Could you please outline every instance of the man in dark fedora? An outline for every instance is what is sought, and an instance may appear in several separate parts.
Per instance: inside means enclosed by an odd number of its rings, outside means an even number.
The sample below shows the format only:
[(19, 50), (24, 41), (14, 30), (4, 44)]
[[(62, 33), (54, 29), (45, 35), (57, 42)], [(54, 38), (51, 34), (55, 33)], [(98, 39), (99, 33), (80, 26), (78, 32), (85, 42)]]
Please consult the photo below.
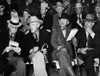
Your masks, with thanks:
[(57, 1), (55, 6), (53, 8), (55, 9), (56, 13), (53, 17), (53, 24), (52, 29), (56, 29), (55, 28), (60, 26), (58, 26), (59, 22), (59, 17), (60, 19), (62, 12), (63, 14), (64, 7), (63, 3), (59, 1)]
[[(1, 49), (0, 50), (2, 55), (1, 56), (0, 67), (0, 71), (3, 71), (4, 72), (4, 76), (8, 76), (13, 72), (10, 72), (12, 67), (9, 67), (9, 65), (10, 65), (14, 66), (15, 70), (11, 70), (16, 72), (14, 74), (18, 76), (26, 76), (26, 70), (24, 60), (26, 56), (25, 54), (27, 54), (26, 51), (25, 35), (17, 29), (21, 26), (21, 23), (19, 22), (19, 18), (16, 18), (12, 17), (11, 19), (7, 21), (8, 23), (8, 30), (4, 32), (3, 32), (1, 37), (2, 41), (1, 42), (2, 46), (0, 46)], [(2, 67), (4, 64), (6, 65), (3, 67)], [(5, 63), (5, 59), (7, 62)]]
[(82, 58), (84, 61), (86, 72), (87, 76), (96, 76), (96, 74), (94, 70), (94, 58), (99, 56), (96, 55), (99, 53), (100, 48), (98, 47), (100, 47), (100, 43), (98, 42), (100, 42), (99, 38), (100, 38), (99, 32), (100, 31), (96, 30), (95, 25), (94, 15), (92, 14), (87, 14), (85, 19), (84, 20), (85, 23), (84, 28), (80, 29), (77, 34), (76, 36), (78, 43), (78, 47), (77, 45), (78, 48), (79, 56), (82, 57)]
[(58, 70), (59, 76), (75, 76), (75, 75), (72, 68), (71, 62), (72, 52), (71, 43), (67, 41), (66, 41), (68, 37), (71, 30), (70, 25), (69, 17), (66, 13), (62, 13), (61, 18), (59, 20), (59, 25), (56, 25), (59, 27), (56, 27), (56, 28), (52, 30), (51, 41), (51, 43), (54, 49), (53, 54), (54, 61), (55, 60), (57, 60), (60, 66), (60, 69)]

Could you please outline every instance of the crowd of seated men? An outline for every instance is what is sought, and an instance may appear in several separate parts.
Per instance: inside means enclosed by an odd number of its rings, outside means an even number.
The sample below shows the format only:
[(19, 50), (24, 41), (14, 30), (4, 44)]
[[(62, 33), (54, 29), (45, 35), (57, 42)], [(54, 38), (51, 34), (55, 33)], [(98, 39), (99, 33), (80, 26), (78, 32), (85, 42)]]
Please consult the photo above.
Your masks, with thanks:
[[(5, 0), (7, 1), (0, 0), (0, 76), (27, 76), (27, 65), (32, 65), (31, 68), (33, 68), (31, 76), (50, 76), (51, 66), (56, 66), (58, 76), (78, 76), (79, 73), (81, 73), (81, 69), (76, 72), (76, 69), (72, 66), (74, 65), (78, 65), (82, 63), (84, 65), (85, 71), (87, 76), (99, 76), (100, 74), (100, 73), (97, 74), (94, 68), (94, 65), (95, 59), (99, 66), (100, 50), (100, 1), (98, 0), (91, 0), (91, 3), (86, 0), (77, 0), (74, 2), (70, 0), (55, 1), (54, 5), (52, 2), (53, 1), (43, 0), (36, 1), (32, 0), (24, 0), (26, 1), (20, 0), (17, 1), (13, 0)], [(80, 66), (77, 68), (80, 69)], [(55, 63), (55, 65), (52, 64)]]

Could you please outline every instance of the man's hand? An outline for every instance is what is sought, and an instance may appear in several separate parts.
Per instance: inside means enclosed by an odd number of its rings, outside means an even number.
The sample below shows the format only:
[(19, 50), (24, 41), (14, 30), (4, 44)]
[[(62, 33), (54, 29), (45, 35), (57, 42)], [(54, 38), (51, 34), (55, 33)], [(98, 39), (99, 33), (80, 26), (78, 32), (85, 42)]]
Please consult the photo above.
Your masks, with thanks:
[(29, 57), (32, 62), (32, 59), (35, 55), (34, 51), (33, 53), (30, 54)]
[(47, 29), (46, 31), (50, 33), (51, 33), (51, 30)]
[(87, 48), (79, 48), (78, 51), (78, 53), (86, 54), (87, 52)]

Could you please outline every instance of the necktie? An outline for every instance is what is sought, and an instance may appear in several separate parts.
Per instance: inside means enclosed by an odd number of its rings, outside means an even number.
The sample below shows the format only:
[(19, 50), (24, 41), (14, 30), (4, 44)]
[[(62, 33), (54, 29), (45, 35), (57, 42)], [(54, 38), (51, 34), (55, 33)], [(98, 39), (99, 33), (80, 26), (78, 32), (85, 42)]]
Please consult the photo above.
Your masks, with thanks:
[(38, 43), (39, 39), (37, 35), (38, 34), (34, 34), (34, 40), (35, 38)]
[(14, 34), (11, 34), (10, 36), (10, 40), (14, 40)]
[(80, 14), (79, 17), (79, 21), (82, 25), (82, 19)]
[(90, 47), (90, 38), (91, 38), (90, 34), (88, 34), (87, 43), (87, 47)]

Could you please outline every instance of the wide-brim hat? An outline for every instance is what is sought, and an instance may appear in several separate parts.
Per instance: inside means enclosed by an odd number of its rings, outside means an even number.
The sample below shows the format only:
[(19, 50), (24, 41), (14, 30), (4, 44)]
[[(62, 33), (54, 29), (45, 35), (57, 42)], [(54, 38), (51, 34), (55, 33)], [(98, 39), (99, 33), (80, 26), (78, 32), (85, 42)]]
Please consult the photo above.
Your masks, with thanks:
[(13, 17), (9, 20), (7, 20), (7, 23), (11, 25), (9, 26), (15, 27), (19, 27), (23, 24), (19, 22), (19, 18), (15, 18)]
[(43, 22), (43, 21), (37, 18), (39, 17), (35, 16), (30, 16), (29, 21), (29, 23), (39, 22), (41, 25)]
[(83, 8), (82, 4), (80, 3), (76, 3), (75, 6), (75, 8)]
[(92, 22), (96, 22), (94, 19), (94, 15), (92, 14), (87, 14), (85, 20), (84, 18), (85, 23), (87, 21)]
[(63, 4), (63, 2), (62, 4), (59, 0), (54, 7), (53, 5), (54, 10), (55, 9), (58, 7), (65, 7)]

